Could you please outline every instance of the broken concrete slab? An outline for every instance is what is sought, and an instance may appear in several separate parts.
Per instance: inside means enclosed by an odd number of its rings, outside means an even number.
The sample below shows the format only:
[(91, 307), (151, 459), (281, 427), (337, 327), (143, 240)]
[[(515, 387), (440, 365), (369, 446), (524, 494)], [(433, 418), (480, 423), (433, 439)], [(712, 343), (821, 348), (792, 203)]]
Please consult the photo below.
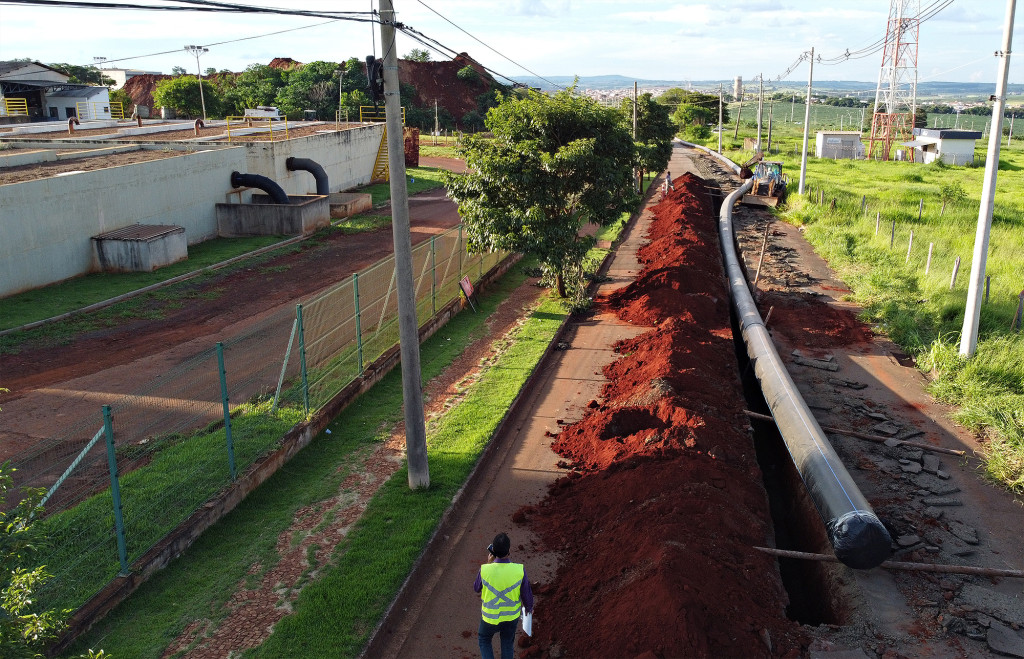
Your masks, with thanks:
[(825, 370), (834, 372), (839, 370), (839, 365), (833, 361), (829, 361), (803, 357), (795, 356), (793, 358), (793, 363), (804, 366), (815, 368), (821, 370)]
[(899, 547), (904, 548), (910, 547), (920, 543), (921, 541), (920, 536), (914, 534), (900, 535), (896, 539), (896, 543)]
[(916, 462), (908, 461), (907, 460), (906, 464), (901, 464), (901, 470), (906, 473), (913, 474), (919, 474), (922, 469), (922, 465)]
[(901, 427), (889, 420), (875, 425), (871, 427), (870, 431), (875, 434), (882, 434), (892, 436), (896, 435), (901, 431)]
[(1024, 658), (1024, 634), (1001, 624), (993, 621), (989, 627), (986, 636), (986, 640), (990, 648), (995, 652), (1009, 656)]
[(1024, 626), (1024, 593), (1017, 592), (1013, 595), (1009, 595), (972, 583), (966, 583), (957, 598), (957, 604), (962, 607), (971, 606), (976, 611), (981, 612), (1006, 624)]
[(942, 506), (946, 507), (953, 506), (962, 506), (963, 504), (960, 499), (953, 497), (926, 497), (921, 500), (927, 506)]
[(976, 529), (961, 522), (954, 520), (949, 523), (949, 530), (951, 534), (969, 544), (976, 545), (980, 543), (978, 533)]
[(830, 384), (841, 387), (850, 388), (856, 390), (860, 390), (868, 387), (868, 384), (855, 381), (837, 378), (829, 377), (827, 381)]
[(929, 474), (917, 474), (911, 480), (916, 486), (924, 489), (936, 496), (944, 496), (961, 491), (956, 485)]
[(931, 474), (935, 474), (940, 469), (941, 463), (938, 457), (932, 454), (927, 454), (923, 456), (923, 470)]

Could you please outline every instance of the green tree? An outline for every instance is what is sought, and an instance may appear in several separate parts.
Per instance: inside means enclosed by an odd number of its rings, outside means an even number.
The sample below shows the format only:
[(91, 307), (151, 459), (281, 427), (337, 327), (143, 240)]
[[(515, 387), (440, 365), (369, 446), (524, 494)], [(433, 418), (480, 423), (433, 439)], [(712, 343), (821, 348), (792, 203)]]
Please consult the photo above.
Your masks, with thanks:
[(468, 65), (459, 69), (456, 73), (457, 78), (469, 84), (477, 84), (480, 80), (480, 76), (477, 70)]
[(108, 86), (115, 84), (114, 80), (102, 74), (102, 71), (94, 66), (83, 66), (64, 63), (52, 63), (47, 65), (69, 76), (68, 82), (75, 84), (84, 84)]
[(33, 604), (33, 593), (49, 579), (44, 566), (31, 567), (31, 556), (40, 540), (35, 530), (33, 517), (41, 511), (38, 504), (42, 497), (42, 490), (26, 490), (26, 498), (9, 510), (6, 503), (7, 493), (12, 484), (10, 463), (4, 463), (0, 468), (0, 567), (6, 582), (0, 590), (0, 659), (42, 656), (46, 646), (64, 627), (63, 620), (71, 611), (37, 611)]
[(522, 97), (502, 97), (501, 104), (488, 112), (485, 125), (493, 134), (493, 139), (467, 137), (459, 150), (467, 165), (469, 174), (444, 174), (450, 196), (457, 201), (467, 232), (469, 248), (477, 253), (497, 249), (536, 254), (564, 298), (570, 292), (575, 300), (583, 299), (582, 259), (594, 238), (578, 235), (584, 223), (609, 224), (636, 203), (631, 174), (637, 161), (630, 133), (624, 128), (618, 112), (576, 94), (574, 87), (550, 97), (534, 92)]
[(423, 62), (427, 62), (431, 61), (431, 56), (429, 50), (423, 49), (413, 48), (410, 52), (405, 55), (404, 59), (412, 61)]
[(122, 88), (108, 92), (111, 103), (121, 103), (123, 113), (125, 117), (129, 117), (133, 114), (135, 105), (130, 95)]
[(223, 98), (226, 111), (234, 115), (243, 116), (245, 108), (255, 108), (262, 105), (272, 105), (277, 94), (284, 87), (284, 76), (281, 70), (261, 64), (252, 64), (236, 77), (220, 76), (218, 80)]
[(175, 76), (179, 76), (188, 74), (185, 68), (180, 66), (174, 66), (171, 70), (171, 74)]
[(914, 122), (914, 128), (927, 128), (927, 119), (928, 121), (927, 113), (923, 107), (919, 107), (915, 109)]
[(289, 116), (300, 116), (303, 110), (314, 109), (319, 117), (332, 117), (338, 106), (338, 73), (340, 65), (334, 62), (316, 61), (304, 65), (289, 74), (286, 85), (278, 91), (274, 104)]
[(221, 95), (214, 85), (206, 80), (202, 81), (203, 94), (201, 99), (198, 79), (193, 76), (182, 76), (158, 81), (153, 96), (156, 107), (172, 107), (179, 113), (192, 117), (202, 117), (204, 101), (208, 116), (219, 116), (221, 112)]
[[(669, 108), (655, 101), (651, 93), (644, 93), (639, 96), (636, 103), (637, 129), (636, 144), (642, 172), (653, 172), (660, 171), (666, 167), (672, 152), (672, 139), (675, 133), (675, 126), (670, 117)], [(624, 126), (632, 132), (633, 99), (625, 98), (619, 108)]]

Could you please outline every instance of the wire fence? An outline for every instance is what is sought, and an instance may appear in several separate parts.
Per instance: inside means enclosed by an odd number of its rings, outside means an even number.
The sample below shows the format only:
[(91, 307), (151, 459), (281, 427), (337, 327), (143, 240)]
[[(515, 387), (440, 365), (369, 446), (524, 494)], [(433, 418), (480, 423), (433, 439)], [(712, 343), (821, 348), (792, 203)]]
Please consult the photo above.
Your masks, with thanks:
[[(268, 315), (243, 333), (209, 347), (155, 378), (147, 387), (98, 406), (94, 414), (63, 424), (61, 430), (12, 459), (16, 485), (46, 488), (46, 516), (39, 523), (48, 542), (38, 557), (53, 576), (38, 593), (41, 606), (76, 609), (130, 566), (264, 454), (274, 449), (289, 429), (319, 409), (399, 342), (395, 257), (388, 257), (292, 309), (283, 309)], [(507, 255), (503, 253), (468, 254), (460, 226), (433, 237), (412, 250), (418, 320), (421, 325), (460, 295), (460, 280), (477, 281)]]

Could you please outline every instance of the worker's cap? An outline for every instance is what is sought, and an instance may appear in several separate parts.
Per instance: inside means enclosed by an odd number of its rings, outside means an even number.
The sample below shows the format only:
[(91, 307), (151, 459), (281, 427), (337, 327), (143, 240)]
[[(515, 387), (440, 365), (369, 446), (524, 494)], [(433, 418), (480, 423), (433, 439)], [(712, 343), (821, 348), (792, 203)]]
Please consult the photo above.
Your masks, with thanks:
[(489, 548), (490, 553), (498, 558), (502, 558), (508, 556), (510, 549), (510, 538), (503, 532), (495, 536), (492, 543)]

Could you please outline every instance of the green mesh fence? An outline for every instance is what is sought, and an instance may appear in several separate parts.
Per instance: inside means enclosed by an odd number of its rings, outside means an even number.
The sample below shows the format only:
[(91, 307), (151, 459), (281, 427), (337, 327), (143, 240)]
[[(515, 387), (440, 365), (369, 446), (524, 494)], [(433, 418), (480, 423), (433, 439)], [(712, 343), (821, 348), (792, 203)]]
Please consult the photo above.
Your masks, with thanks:
[[(39, 522), (50, 541), (37, 557), (53, 576), (37, 594), (42, 607), (77, 608), (222, 490), (259, 457), (274, 449), (286, 432), (309, 413), (316, 411), (398, 342), (397, 289), (394, 258), (390, 256), (294, 308), (283, 308), (265, 316), (247, 331), (208, 346), (161, 374), (142, 390), (98, 404), (94, 412), (63, 423), (60, 431), (38, 440), (13, 458), (16, 485), (46, 488), (46, 517)], [(467, 276), (474, 282), (503, 258), (505, 254), (469, 255), (465, 250), (460, 226), (418, 245), (413, 252), (413, 273), (419, 324), (460, 295), (459, 280)], [(109, 410), (109, 432), (105, 431), (104, 408)], [(225, 420), (225, 405), (230, 411), (230, 424)], [(117, 477), (117, 488), (112, 487), (112, 471)]]

